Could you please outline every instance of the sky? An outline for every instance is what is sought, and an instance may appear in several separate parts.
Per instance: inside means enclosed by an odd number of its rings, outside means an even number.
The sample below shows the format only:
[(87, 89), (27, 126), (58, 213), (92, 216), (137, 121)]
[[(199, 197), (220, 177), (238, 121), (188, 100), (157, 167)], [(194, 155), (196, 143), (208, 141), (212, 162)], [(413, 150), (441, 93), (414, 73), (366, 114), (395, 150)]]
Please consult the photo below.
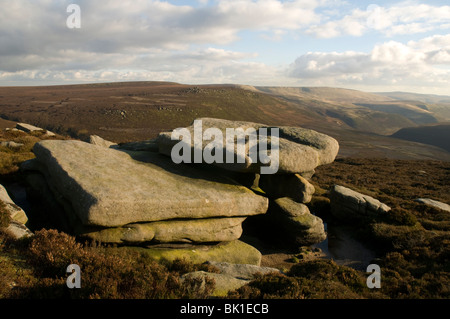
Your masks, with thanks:
[(138, 0), (0, 0), (0, 86), (44, 85), (127, 81), (168, 81), (186, 84), (238, 84), (260, 86), (320, 86), (350, 88), (370, 92), (402, 91), (435, 94), (450, 95), (450, 4), (448, 0), (409, 1), (279, 0), (202, 0), (160, 1)]

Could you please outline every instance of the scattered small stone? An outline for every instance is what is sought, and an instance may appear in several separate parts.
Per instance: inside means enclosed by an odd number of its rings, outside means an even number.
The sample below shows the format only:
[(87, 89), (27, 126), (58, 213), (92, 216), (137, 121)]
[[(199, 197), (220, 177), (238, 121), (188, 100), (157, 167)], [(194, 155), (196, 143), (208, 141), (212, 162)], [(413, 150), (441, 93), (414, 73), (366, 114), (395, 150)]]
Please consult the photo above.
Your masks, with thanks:
[(17, 143), (13, 141), (2, 141), (1, 143), (0, 141), (0, 146), (7, 147), (11, 149), (16, 150), (25, 145), (21, 143)]
[(447, 204), (442, 202), (427, 198), (419, 198), (414, 200), (417, 202), (422, 203), (426, 205), (440, 209), (445, 211), (450, 212), (450, 205)]

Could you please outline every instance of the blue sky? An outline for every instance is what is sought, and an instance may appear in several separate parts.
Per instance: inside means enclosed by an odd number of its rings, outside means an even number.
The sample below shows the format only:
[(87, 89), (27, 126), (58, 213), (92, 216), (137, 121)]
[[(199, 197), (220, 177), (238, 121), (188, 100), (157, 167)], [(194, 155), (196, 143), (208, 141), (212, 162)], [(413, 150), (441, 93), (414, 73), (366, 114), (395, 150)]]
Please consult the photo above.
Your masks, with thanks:
[[(223, 83), (274, 86), (327, 86), (351, 88), (367, 91), (404, 91), (450, 95), (450, 7), (447, 1), (385, 1), (299, 0), (284, 1), (272, 0), (203, 0), (161, 1), (139, 0), (0, 0), (0, 85), (36, 85), (145, 80), (158, 81), (171, 81), (188, 84)], [(71, 14), (66, 9), (70, 4), (77, 4), (80, 9), (81, 28), (68, 28), (66, 21)]]

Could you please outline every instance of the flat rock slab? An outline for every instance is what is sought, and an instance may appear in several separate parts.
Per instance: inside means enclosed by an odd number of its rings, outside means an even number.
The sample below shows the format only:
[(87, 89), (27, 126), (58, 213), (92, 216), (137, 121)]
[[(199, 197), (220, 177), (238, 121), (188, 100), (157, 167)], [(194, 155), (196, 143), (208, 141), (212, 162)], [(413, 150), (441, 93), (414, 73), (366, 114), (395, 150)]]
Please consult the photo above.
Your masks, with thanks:
[(186, 220), (175, 220), (145, 223), (131, 224), (119, 227), (90, 231), (79, 234), (83, 236), (100, 242), (107, 243), (128, 244), (157, 242), (158, 243), (184, 242), (189, 243), (198, 243), (213, 242), (230, 241), (238, 239), (242, 234), (242, 223), (246, 217), (232, 217), (230, 218), (210, 218)]
[(55, 136), (55, 134), (53, 132), (43, 129), (39, 127), (34, 126), (30, 124), (24, 123), (17, 123), (16, 126), (16, 128), (20, 130), (29, 133), (27, 132), (40, 131), (46, 131), (46, 134), (49, 136)]
[(449, 205), (445, 203), (427, 198), (419, 198), (414, 201), (421, 203), (449, 212), (450, 212), (450, 205)]
[(334, 215), (341, 218), (362, 217), (372, 214), (381, 214), (388, 213), (391, 209), (390, 207), (376, 199), (368, 195), (362, 194), (341, 185), (334, 185), (330, 191), (330, 200), (331, 210)]
[(37, 159), (45, 168), (44, 175), (52, 185), (71, 205), (74, 211), (84, 225), (92, 225), (114, 227), (134, 223), (178, 219), (189, 219), (219, 217), (231, 217), (264, 214), (268, 206), (268, 199), (258, 195), (228, 178), (211, 174), (186, 165), (173, 163), (164, 156), (157, 153), (122, 151), (102, 147), (79, 141), (67, 141), (47, 140), (36, 143), (33, 149)]
[[(314, 170), (317, 166), (333, 162), (339, 150), (339, 144), (335, 139), (327, 135), (308, 129), (296, 127), (279, 126), (279, 165), (277, 173), (295, 173), (310, 172)], [(257, 123), (238, 121), (233, 121), (210, 118), (200, 118), (196, 120), (201, 120), (203, 132), (210, 128), (217, 128), (222, 132), (223, 140), (222, 142), (224, 158), (222, 163), (211, 163), (214, 165), (233, 171), (259, 173), (262, 166), (269, 166), (266, 164), (262, 164), (259, 160), (253, 163), (249, 155), (249, 138), (246, 142), (246, 153), (242, 163), (227, 163), (225, 158), (227, 141), (226, 134), (226, 129), (230, 128), (246, 130), (252, 128), (257, 131), (262, 128), (267, 128), (268, 144), (267, 149), (271, 150), (272, 148), (270, 135), (272, 126)], [(159, 147), (159, 151), (163, 154), (171, 156), (172, 148), (181, 141), (171, 139), (172, 132), (163, 132), (158, 136), (157, 141)], [(192, 155), (197, 147), (194, 142), (194, 125), (185, 128), (189, 130), (191, 137), (191, 153)], [(212, 140), (203, 139), (201, 152)], [(235, 146), (234, 151), (235, 158), (243, 158)], [(228, 139), (228, 142), (235, 143), (235, 139)]]

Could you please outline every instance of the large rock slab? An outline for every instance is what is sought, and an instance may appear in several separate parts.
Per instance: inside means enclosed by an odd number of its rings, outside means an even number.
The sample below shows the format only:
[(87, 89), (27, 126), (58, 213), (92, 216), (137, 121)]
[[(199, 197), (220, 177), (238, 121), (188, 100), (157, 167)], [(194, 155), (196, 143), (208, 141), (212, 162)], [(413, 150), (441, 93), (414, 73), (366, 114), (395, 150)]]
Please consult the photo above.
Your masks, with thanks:
[(186, 165), (175, 165), (164, 156), (156, 153), (123, 151), (102, 147), (79, 141), (66, 141), (46, 140), (36, 144), (33, 149), (37, 159), (45, 169), (40, 168), (49, 183), (71, 206), (74, 212), (84, 225), (115, 227), (134, 223), (178, 219), (186, 219), (246, 216), (264, 214), (268, 206), (268, 199), (257, 195), (248, 189), (225, 177), (208, 173)]
[(130, 249), (145, 253), (153, 259), (157, 261), (164, 260), (172, 261), (176, 259), (185, 259), (194, 263), (202, 263), (209, 261), (224, 262), (238, 264), (247, 264), (260, 266), (262, 256), (260, 252), (254, 247), (239, 240), (234, 240), (236, 241), (225, 242), (213, 245), (190, 245), (187, 247), (174, 248), (168, 247), (157, 247), (153, 246), (145, 247), (129, 247), (117, 248), (120, 249)]
[[(310, 172), (314, 170), (317, 166), (333, 162), (339, 150), (339, 144), (335, 139), (327, 135), (308, 129), (296, 127), (279, 126), (279, 160), (277, 173), (295, 173)], [(252, 161), (249, 152), (249, 144), (250, 139), (247, 139), (245, 145), (247, 150), (243, 159), (235, 146), (234, 151), (234, 158), (242, 158), (243, 163), (226, 163), (226, 146), (227, 142), (226, 133), (226, 128), (232, 128), (236, 129), (241, 128), (245, 131), (250, 128), (257, 130), (263, 128), (267, 128), (268, 142), (267, 150), (272, 149), (270, 134), (273, 127), (258, 123), (238, 121), (233, 121), (210, 118), (200, 118), (202, 125), (202, 130), (204, 131), (210, 128), (218, 128), (222, 133), (223, 141), (222, 141), (224, 157), (222, 163), (211, 163), (214, 165), (233, 171), (259, 173), (262, 166), (268, 166), (258, 161)], [(167, 156), (171, 156), (172, 148), (181, 141), (171, 139), (172, 132), (163, 132), (158, 135), (157, 142), (159, 147), (159, 151)], [(195, 144), (194, 140), (195, 130), (193, 124), (186, 128), (190, 133), (191, 137), (190, 148), (193, 155), (197, 149), (203, 152), (204, 148), (214, 139), (203, 139), (202, 148)], [(228, 142), (234, 143), (236, 139), (230, 138)]]
[(131, 224), (120, 227), (111, 228), (82, 232), (79, 234), (85, 237), (105, 243), (129, 244), (146, 243), (171, 243), (175, 242), (198, 243), (229, 241), (239, 239), (242, 234), (242, 223), (246, 217), (236, 217), (234, 218), (210, 218), (186, 220), (177, 220)]
[(347, 218), (370, 217), (371, 215), (375, 215), (388, 213), (391, 209), (389, 206), (372, 197), (355, 191), (343, 186), (335, 185), (330, 189), (330, 202), (332, 214), (337, 217), (345, 219)]

